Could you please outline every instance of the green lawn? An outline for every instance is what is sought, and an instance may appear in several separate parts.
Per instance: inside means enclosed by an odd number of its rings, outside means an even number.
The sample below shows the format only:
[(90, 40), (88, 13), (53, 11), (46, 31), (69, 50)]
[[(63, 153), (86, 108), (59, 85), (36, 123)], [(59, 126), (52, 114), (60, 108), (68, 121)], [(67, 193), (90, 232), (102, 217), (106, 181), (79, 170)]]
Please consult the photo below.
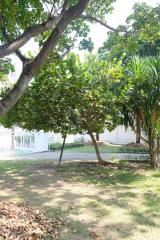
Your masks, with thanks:
[[(148, 149), (142, 148), (132, 148), (126, 147), (110, 146), (99, 146), (99, 151), (102, 153), (148, 153)], [(85, 153), (91, 153), (95, 152), (95, 150), (93, 146), (87, 145), (86, 146), (70, 148), (66, 148), (65, 151), (66, 152), (75, 152), (82, 153), (80, 152)]]
[[(134, 148), (132, 147), (114, 146), (99, 146), (99, 149), (101, 153), (148, 153), (148, 149), (144, 148), (140, 148), (138, 147)], [(65, 145), (65, 152), (82, 153), (94, 153), (95, 151), (94, 147), (91, 145), (86, 145), (83, 143), (69, 143)], [(62, 144), (58, 144), (60, 143), (56, 144), (52, 144), (51, 146), (51, 150), (55, 150), (54, 151), (62, 149), (61, 148)]]
[(95, 162), (65, 162), (58, 170), (54, 161), (39, 161), (41, 160), (29, 161), (4, 161), (0, 162), (0, 200), (8, 200), (16, 202), (23, 202), (28, 203), (36, 208), (45, 208), (49, 216), (60, 217), (65, 219), (66, 223), (62, 231), (61, 240), (124, 240), (155, 240), (159, 239), (160, 233), (160, 170), (154, 171), (150, 170), (147, 164), (121, 162), (116, 165), (112, 164), (104, 167), (99, 165)]

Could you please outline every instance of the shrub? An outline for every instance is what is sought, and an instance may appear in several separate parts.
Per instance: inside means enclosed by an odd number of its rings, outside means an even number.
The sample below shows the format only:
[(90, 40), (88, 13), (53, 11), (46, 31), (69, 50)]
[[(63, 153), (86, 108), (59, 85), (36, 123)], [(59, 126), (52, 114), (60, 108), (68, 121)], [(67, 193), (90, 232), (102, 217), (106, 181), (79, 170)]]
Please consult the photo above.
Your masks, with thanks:
[[(66, 149), (69, 148), (82, 147), (86, 145), (82, 142), (77, 142), (79, 143), (66, 143), (64, 148)], [(59, 150), (61, 149), (62, 145), (61, 143), (52, 143), (51, 145), (50, 143), (49, 149), (54, 151)]]

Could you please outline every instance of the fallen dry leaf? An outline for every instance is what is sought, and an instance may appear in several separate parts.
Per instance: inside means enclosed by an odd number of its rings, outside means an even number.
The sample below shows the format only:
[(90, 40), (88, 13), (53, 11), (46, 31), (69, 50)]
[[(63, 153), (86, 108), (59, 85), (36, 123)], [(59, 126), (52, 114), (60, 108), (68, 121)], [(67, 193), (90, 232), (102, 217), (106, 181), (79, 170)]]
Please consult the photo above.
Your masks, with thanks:
[(51, 239), (58, 240), (59, 236), (60, 230), (63, 224), (63, 221), (59, 219), (52, 219), (47, 217), (45, 211), (40, 210), (36, 210), (27, 205), (28, 206), (21, 205), (17, 205), (13, 203), (9, 202), (0, 202), (0, 240), (5, 240), (3, 239), (12, 240), (42, 240)]

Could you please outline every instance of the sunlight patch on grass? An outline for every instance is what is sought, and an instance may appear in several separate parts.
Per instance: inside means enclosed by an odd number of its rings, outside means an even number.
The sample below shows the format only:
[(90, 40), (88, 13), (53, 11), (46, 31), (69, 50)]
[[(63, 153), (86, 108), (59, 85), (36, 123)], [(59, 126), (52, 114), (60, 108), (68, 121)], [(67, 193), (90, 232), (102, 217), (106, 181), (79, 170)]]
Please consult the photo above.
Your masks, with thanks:
[(0, 163), (0, 200), (8, 200), (28, 204), (37, 208), (42, 208), (46, 209), (49, 216), (52, 217), (64, 218), (66, 223), (61, 235), (61, 240), (93, 240), (96, 235), (102, 240), (147, 240), (159, 240), (160, 232), (160, 170), (154, 171), (150, 170), (147, 164), (124, 162), (115, 161), (116, 165), (106, 166), (100, 166), (95, 162), (66, 162), (57, 170), (53, 161), (38, 160), (34, 161), (28, 161), (4, 161)]

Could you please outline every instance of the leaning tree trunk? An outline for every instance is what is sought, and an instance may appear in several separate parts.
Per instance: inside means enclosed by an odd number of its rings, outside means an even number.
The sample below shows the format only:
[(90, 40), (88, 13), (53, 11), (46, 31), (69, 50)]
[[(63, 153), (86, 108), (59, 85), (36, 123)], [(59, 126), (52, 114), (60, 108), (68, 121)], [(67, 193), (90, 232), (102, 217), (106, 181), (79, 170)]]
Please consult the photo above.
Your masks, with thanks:
[(89, 132), (89, 134), (92, 140), (95, 150), (97, 156), (98, 162), (99, 163), (101, 164), (103, 161), (101, 157), (97, 143), (95, 138), (92, 132)]
[(99, 133), (96, 133), (96, 141), (99, 141)]
[(158, 166), (158, 146), (157, 135), (154, 130), (150, 128), (149, 131), (149, 144), (150, 156), (151, 164), (151, 168), (156, 169)]
[(64, 150), (64, 148), (67, 134), (66, 136), (66, 133), (63, 137), (63, 143), (61, 149), (60, 157), (59, 158), (58, 164), (60, 167), (60, 163), (61, 163)]
[(140, 115), (138, 110), (137, 109), (136, 118), (136, 143), (139, 144), (140, 144), (141, 136), (141, 120)]

